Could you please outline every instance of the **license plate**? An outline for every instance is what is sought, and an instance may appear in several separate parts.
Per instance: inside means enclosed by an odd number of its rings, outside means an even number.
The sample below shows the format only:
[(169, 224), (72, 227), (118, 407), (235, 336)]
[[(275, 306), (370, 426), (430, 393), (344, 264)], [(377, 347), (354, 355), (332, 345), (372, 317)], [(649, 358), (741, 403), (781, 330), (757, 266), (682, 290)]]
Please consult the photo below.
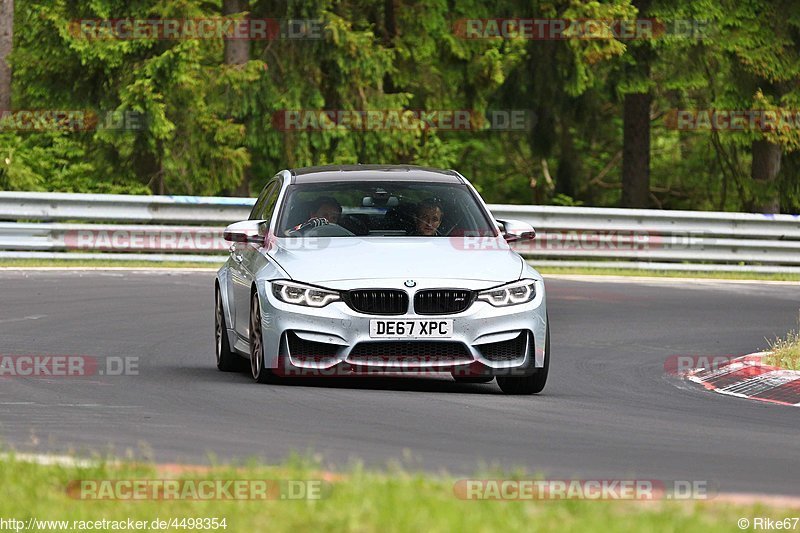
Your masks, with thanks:
[(374, 319), (370, 321), (370, 338), (448, 338), (452, 337), (453, 329), (453, 319), (439, 320), (386, 320)]

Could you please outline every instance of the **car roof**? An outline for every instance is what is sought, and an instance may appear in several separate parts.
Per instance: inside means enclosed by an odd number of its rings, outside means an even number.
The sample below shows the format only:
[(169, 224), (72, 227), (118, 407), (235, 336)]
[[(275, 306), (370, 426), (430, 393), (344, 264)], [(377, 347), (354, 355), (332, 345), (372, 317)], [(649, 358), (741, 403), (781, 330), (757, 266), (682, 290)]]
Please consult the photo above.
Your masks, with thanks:
[(359, 165), (333, 165), (298, 168), (289, 170), (292, 177), (292, 183), (309, 183), (355, 181), (414, 181), (464, 183), (456, 171), (409, 165)]

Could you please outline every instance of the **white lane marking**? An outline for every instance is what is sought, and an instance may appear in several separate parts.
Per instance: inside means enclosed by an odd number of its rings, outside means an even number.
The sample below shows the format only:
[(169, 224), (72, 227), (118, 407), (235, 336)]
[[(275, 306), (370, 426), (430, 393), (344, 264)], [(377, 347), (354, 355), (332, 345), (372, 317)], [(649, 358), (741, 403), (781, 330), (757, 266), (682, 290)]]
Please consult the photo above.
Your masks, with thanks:
[(48, 315), (32, 315), (28, 316), (15, 318), (0, 319), (0, 323), (10, 323), (23, 321), (28, 320), (37, 320), (46, 317)]
[[(791, 285), (800, 287), (800, 281), (761, 280), (753, 279), (728, 279), (706, 278), (636, 276), (638, 275), (622, 276), (602, 275), (542, 274), (545, 279), (556, 279), (576, 281), (611, 283), (684, 283), (733, 284)], [(191, 267), (81, 267), (77, 266), (73, 267), (0, 267), (0, 272), (49, 272), (114, 271), (152, 273), (156, 274), (183, 273), (204, 273), (217, 272), (219, 268)]]
[[(8, 461), (13, 457), (14, 461), (31, 463), (48, 466), (57, 466), (78, 467), (87, 468), (99, 465), (102, 461), (94, 460), (81, 459), (69, 456), (61, 455), (40, 454), (18, 453), (2, 453), (0, 456), (0, 461)], [(108, 464), (116, 464), (114, 461)]]
[(774, 371), (758, 375), (753, 377), (747, 378), (719, 389), (721, 393), (729, 392), (730, 393), (740, 394), (746, 397), (751, 397), (775, 388), (779, 386), (797, 379), (797, 376), (791, 376), (781, 375)]
[(51, 406), (62, 407), (79, 407), (96, 408), (121, 409), (140, 409), (142, 406), (124, 405), (113, 405), (90, 403), (58, 403)]
[(21, 267), (0, 267), (0, 271), (16, 272), (37, 271), (49, 272), (89, 271), (129, 271), (152, 272), (184, 272), (188, 273), (197, 272), (217, 272), (220, 268), (192, 267), (177, 267), (173, 268), (167, 267), (82, 267), (78, 266), (72, 267)]
[(773, 494), (745, 493), (720, 493), (708, 500), (709, 503), (717, 502), (732, 503), (739, 505), (750, 505), (758, 503), (776, 507), (781, 507), (800, 508), (800, 500), (797, 496)]
[(114, 409), (142, 409), (142, 406), (134, 405), (114, 405), (91, 403), (53, 403), (55, 404), (32, 402), (0, 402), (0, 405), (11, 406), (27, 406), (50, 407), (74, 407)]
[(733, 362), (720, 368), (712, 370), (704, 369), (692, 369), (685, 377), (690, 380), (699, 383), (703, 383), (712, 380), (712, 379), (736, 372), (747, 366), (740, 362)]
[(691, 283), (714, 284), (757, 284), (780, 285), (792, 285), (800, 288), (800, 281), (759, 280), (749, 279), (735, 279), (697, 278), (669, 277), (635, 276), (589, 275), (555, 274), (542, 274), (543, 279), (558, 279), (570, 281), (602, 282), (615, 283)]

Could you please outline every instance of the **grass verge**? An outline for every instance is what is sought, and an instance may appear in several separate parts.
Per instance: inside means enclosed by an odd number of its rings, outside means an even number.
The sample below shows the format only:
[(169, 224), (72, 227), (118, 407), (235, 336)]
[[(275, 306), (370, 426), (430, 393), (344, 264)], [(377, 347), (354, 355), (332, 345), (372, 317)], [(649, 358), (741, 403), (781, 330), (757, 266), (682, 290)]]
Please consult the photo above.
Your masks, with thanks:
[[(800, 281), (800, 274), (786, 273), (713, 272), (699, 271), (677, 271), (647, 270), (612, 268), (589, 268), (555, 267), (543, 267), (537, 269), (542, 275), (590, 275), (646, 277), (682, 278), (741, 280), (786, 281)], [(535, 262), (532, 266), (536, 268)]]
[[(784, 338), (778, 338), (773, 341), (769, 342), (770, 348), (767, 350), (771, 353), (763, 359), (764, 364), (792, 370), (800, 370), (800, 332), (797, 330), (790, 330)], [(800, 328), (800, 319), (797, 326)]]
[[(67, 531), (78, 529), (73, 521), (124, 520), (144, 521), (150, 524), (155, 519), (211, 518), (225, 519), (225, 528), (217, 527), (216, 531), (413, 531), (595, 531), (735, 531), (740, 518), (768, 517), (778, 520), (796, 515), (798, 511), (759, 504), (745, 505), (708, 501), (677, 502), (591, 501), (510, 501), (464, 500), (455, 497), (453, 487), (455, 479), (447, 476), (410, 473), (398, 468), (377, 472), (354, 466), (336, 475), (324, 472), (309, 462), (294, 460), (279, 466), (265, 466), (253, 463), (240, 467), (218, 467), (199, 472), (169, 473), (153, 465), (129, 463), (74, 466), (43, 465), (17, 461), (12, 456), (0, 459), (0, 480), (5, 495), (0, 500), (0, 518), (68, 521)], [(320, 499), (266, 499), (243, 501), (191, 501), (178, 499), (133, 501), (87, 500), (68, 495), (67, 486), (79, 480), (171, 479), (190, 480), (236, 480), (247, 479), (295, 481), (329, 479)], [(477, 477), (499, 478), (497, 471)]]
[(0, 259), (0, 267), (25, 269), (26, 268), (52, 267), (81, 268), (118, 268), (122, 267), (135, 268), (169, 269), (180, 268), (193, 268), (218, 269), (224, 262), (226, 258), (222, 258), (218, 263), (173, 261), (166, 262), (152, 261), (131, 261), (110, 259), (92, 260), (50, 259)]

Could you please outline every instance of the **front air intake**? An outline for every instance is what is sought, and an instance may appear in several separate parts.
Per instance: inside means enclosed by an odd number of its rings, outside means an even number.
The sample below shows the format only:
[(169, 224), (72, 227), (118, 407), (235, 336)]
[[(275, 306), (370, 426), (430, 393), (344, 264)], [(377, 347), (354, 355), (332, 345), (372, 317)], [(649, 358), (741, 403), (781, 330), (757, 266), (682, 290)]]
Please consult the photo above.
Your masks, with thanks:
[(414, 301), (414, 309), (417, 314), (424, 315), (431, 315), (452, 314), (464, 311), (473, 303), (474, 297), (473, 291), (458, 289), (429, 289), (419, 291), (415, 294)]
[(409, 301), (408, 295), (405, 291), (394, 289), (358, 289), (345, 292), (345, 300), (348, 306), (357, 311), (365, 314), (380, 315), (399, 315), (407, 313)]

